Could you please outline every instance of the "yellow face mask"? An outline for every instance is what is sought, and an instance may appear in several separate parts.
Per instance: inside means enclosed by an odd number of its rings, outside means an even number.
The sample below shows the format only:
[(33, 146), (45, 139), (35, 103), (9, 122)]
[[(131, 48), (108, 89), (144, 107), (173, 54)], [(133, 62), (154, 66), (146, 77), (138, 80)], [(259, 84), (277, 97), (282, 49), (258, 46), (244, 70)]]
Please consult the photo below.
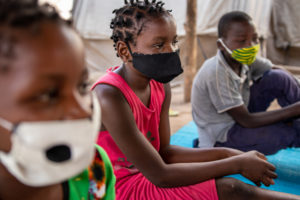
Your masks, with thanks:
[(218, 40), (223, 46), (226, 50), (232, 57), (233, 58), (239, 62), (246, 65), (250, 65), (256, 60), (256, 56), (259, 50), (260, 50), (260, 46), (259, 44), (249, 47), (236, 49), (232, 51), (226, 46), (222, 40), (223, 39), (218, 39)]

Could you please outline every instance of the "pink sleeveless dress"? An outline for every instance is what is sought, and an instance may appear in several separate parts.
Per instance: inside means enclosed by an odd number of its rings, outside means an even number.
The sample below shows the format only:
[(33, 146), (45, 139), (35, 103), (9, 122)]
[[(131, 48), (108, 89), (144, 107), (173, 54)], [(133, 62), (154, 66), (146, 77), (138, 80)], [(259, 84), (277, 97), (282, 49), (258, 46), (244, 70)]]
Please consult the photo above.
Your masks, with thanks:
[[(116, 185), (116, 199), (121, 200), (179, 200), (217, 200), (218, 198), (214, 179), (193, 185), (173, 188), (161, 188), (154, 185), (139, 172), (132, 163), (131, 164), (115, 143), (110, 135), (108, 131), (102, 131), (99, 135), (98, 141), (97, 143), (105, 149), (112, 163), (117, 180)], [(133, 91), (121, 76), (113, 72), (114, 68), (110, 68), (107, 72), (107, 74), (102, 77), (93, 85), (92, 90), (99, 84), (106, 84), (111, 85), (117, 88), (122, 92), (128, 103), (133, 113), (137, 126), (143, 135), (144, 135), (158, 152), (160, 147), (159, 134), (160, 113), (165, 96), (163, 84), (157, 82), (153, 80), (150, 81), (151, 94), (149, 107), (146, 107), (135, 94)]]

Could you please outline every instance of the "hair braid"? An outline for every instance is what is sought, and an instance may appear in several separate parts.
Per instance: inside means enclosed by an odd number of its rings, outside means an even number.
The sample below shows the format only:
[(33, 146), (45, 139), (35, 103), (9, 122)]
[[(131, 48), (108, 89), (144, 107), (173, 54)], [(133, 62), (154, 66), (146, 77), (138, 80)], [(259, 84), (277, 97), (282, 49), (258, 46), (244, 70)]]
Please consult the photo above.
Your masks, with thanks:
[(145, 19), (153, 18), (168, 14), (172, 11), (163, 9), (164, 3), (161, 1), (156, 2), (156, 0), (148, 1), (150, 0), (124, 0), (124, 6), (118, 9), (115, 9), (113, 12), (115, 15), (111, 22), (110, 27), (113, 30), (111, 38), (113, 40), (115, 49), (116, 51), (116, 43), (119, 41), (123, 41), (127, 43), (131, 43), (136, 46), (136, 37), (142, 32), (144, 25)]

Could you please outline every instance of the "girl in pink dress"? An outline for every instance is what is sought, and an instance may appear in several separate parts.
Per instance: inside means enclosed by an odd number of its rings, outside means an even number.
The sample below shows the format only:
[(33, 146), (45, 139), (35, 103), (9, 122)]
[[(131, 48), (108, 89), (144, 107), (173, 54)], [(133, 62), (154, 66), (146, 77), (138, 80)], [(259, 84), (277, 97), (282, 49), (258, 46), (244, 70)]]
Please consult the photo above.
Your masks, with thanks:
[(171, 96), (170, 84), (167, 83), (182, 72), (177, 43), (176, 25), (170, 11), (163, 9), (163, 2), (136, 1), (132, 0), (121, 8), (114, 11), (115, 17), (110, 25), (114, 32), (112, 36), (118, 56), (124, 61), (122, 66), (109, 69), (106, 75), (100, 78), (93, 87), (100, 101), (102, 110), (102, 126), (98, 142), (107, 152), (112, 162), (117, 180), (116, 187), (116, 198), (122, 200), (130, 199), (137, 200), (143, 199), (168, 200), (235, 199), (298, 199), (294, 196), (265, 190), (245, 184), (232, 178), (219, 178), (226, 175), (240, 173), (258, 185), (262, 183), (266, 185), (274, 184), (273, 178), (276, 178), (275, 167), (266, 161), (264, 155), (254, 151), (246, 153), (226, 148), (202, 149), (191, 149), (170, 145), (170, 131), (168, 114)]

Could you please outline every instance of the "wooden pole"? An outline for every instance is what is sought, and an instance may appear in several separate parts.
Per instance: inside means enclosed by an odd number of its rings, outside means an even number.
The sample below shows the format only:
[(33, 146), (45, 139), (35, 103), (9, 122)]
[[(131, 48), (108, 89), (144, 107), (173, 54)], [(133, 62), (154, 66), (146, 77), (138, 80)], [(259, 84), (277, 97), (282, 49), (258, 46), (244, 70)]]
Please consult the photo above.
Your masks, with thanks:
[(184, 66), (185, 64), (184, 69), (185, 70), (184, 75), (184, 102), (190, 102), (191, 96), (191, 91), (193, 79), (196, 73), (197, 59), (197, 38), (196, 34), (197, 16), (197, 0), (187, 0), (187, 10), (185, 26), (186, 35), (185, 39)]

